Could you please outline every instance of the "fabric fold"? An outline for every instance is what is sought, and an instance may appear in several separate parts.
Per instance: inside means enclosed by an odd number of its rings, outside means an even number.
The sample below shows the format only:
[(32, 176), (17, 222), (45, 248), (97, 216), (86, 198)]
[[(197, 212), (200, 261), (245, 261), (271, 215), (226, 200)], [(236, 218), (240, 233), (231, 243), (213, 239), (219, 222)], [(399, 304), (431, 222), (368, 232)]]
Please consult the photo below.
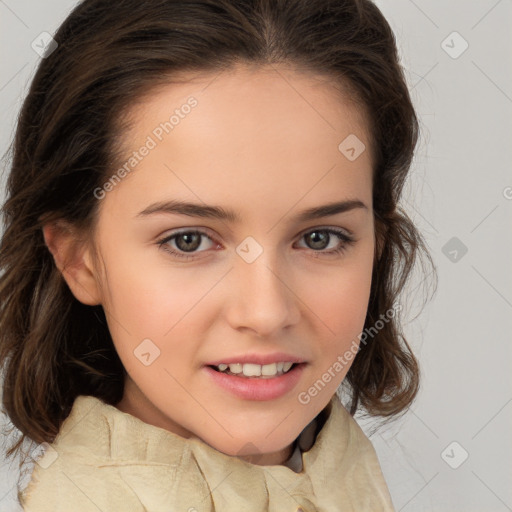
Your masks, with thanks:
[(299, 438), (301, 470), (297, 472), (285, 465), (261, 466), (221, 453), (198, 438), (186, 439), (166, 430), (149, 424), (94, 397), (82, 395), (76, 398), (71, 412), (64, 422), (58, 436), (35, 465), (29, 485), (21, 494), (21, 505), (28, 512), (93, 511), (168, 512), (173, 509), (188, 512), (298, 512), (301, 508), (305, 512), (390, 512), (394, 510), (374, 448), (359, 426), (334, 395), (327, 406), (317, 418), (319, 427), (316, 437), (311, 432), (314, 425), (310, 424)]

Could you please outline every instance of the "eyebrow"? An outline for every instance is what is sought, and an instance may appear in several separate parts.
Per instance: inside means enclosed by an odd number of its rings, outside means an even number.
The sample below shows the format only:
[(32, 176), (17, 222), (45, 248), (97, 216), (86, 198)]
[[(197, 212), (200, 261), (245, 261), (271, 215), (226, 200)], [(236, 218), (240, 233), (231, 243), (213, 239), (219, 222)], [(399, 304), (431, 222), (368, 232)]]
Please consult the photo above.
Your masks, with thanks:
[[(206, 218), (222, 220), (233, 223), (237, 223), (241, 221), (241, 217), (233, 210), (227, 210), (219, 206), (205, 205), (194, 203), (175, 200), (154, 203), (150, 205), (142, 211), (137, 214), (136, 217), (144, 217), (156, 214), (176, 214), (194, 217)], [(293, 219), (300, 222), (321, 218), (351, 211), (355, 209), (363, 209), (368, 211), (368, 207), (360, 199), (351, 199), (343, 201), (330, 203), (304, 210), (294, 217)]]

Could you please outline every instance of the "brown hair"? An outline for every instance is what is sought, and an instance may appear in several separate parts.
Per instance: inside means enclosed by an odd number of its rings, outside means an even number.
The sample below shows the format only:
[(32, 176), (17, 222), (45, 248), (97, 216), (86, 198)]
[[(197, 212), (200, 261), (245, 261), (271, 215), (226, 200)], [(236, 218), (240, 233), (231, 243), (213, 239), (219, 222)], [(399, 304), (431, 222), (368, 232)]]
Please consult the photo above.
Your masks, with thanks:
[[(71, 13), (56, 33), (57, 49), (40, 62), (20, 114), (12, 149), (12, 164), (7, 184), (7, 199), (3, 207), (4, 231), (0, 248), (0, 363), (4, 373), (3, 408), (23, 437), (7, 451), (10, 457), (27, 437), (38, 443), (53, 441), (78, 394), (93, 395), (114, 406), (122, 397), (125, 371), (113, 345), (102, 306), (86, 306), (74, 298), (46, 246), (42, 231), (43, 224), (63, 218), (87, 236), (94, 228), (99, 202), (92, 192), (109, 178), (119, 159), (117, 142), (123, 127), (120, 114), (155, 87), (172, 81), (179, 71), (227, 71), (236, 63), (274, 64), (282, 62), (328, 77), (337, 88), (349, 91), (368, 116), (374, 162), (373, 199), (376, 231), (383, 241), (377, 249), (365, 329), (393, 307), (420, 253), (432, 260), (417, 228), (398, 204), (419, 135), (418, 123), (399, 60), (393, 31), (377, 7), (370, 0), (128, 0), (84, 0)], [(352, 415), (360, 408), (375, 416), (391, 417), (407, 409), (418, 391), (419, 375), (417, 362), (401, 331), (399, 320), (394, 316), (360, 349), (344, 381), (350, 392), (349, 409)]]

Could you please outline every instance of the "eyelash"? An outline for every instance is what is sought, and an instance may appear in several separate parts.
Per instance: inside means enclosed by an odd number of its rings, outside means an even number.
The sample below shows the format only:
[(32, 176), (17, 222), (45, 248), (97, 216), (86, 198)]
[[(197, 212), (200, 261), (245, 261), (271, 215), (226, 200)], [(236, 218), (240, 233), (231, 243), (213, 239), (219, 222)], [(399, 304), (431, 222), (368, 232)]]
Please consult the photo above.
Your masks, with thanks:
[[(328, 251), (319, 250), (317, 251), (310, 249), (314, 253), (318, 253), (318, 255), (342, 255), (349, 247), (355, 243), (355, 239), (343, 232), (339, 230), (331, 228), (315, 228), (304, 233), (300, 238), (302, 238), (311, 233), (318, 231), (327, 233), (330, 235), (334, 235), (342, 241), (341, 245), (335, 249)], [(179, 236), (186, 234), (190, 234), (203, 235), (213, 242), (215, 242), (208, 234), (202, 231), (192, 229), (187, 231), (181, 231), (173, 234), (162, 239), (157, 242), (158, 246), (175, 257), (187, 260), (195, 259), (195, 256), (189, 255), (197, 253), (182, 253), (169, 248), (166, 244)]]

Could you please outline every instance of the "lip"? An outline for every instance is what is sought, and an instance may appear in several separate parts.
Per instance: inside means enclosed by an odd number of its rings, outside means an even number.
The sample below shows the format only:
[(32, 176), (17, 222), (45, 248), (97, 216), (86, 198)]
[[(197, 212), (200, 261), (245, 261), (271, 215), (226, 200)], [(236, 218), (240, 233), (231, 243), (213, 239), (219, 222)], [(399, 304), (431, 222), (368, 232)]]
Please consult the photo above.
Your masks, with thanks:
[(281, 352), (275, 352), (277, 353), (263, 354), (247, 354), (236, 356), (231, 356), (206, 363), (207, 366), (217, 366), (220, 364), (248, 363), (264, 365), (281, 362), (303, 363), (306, 362), (305, 360), (293, 355)]
[(297, 385), (302, 375), (306, 363), (302, 363), (295, 366), (285, 374), (271, 378), (244, 377), (240, 377), (223, 373), (215, 370), (209, 366), (205, 366), (203, 369), (209, 376), (214, 383), (220, 387), (238, 397), (246, 400), (263, 401), (276, 399), (292, 391)]

